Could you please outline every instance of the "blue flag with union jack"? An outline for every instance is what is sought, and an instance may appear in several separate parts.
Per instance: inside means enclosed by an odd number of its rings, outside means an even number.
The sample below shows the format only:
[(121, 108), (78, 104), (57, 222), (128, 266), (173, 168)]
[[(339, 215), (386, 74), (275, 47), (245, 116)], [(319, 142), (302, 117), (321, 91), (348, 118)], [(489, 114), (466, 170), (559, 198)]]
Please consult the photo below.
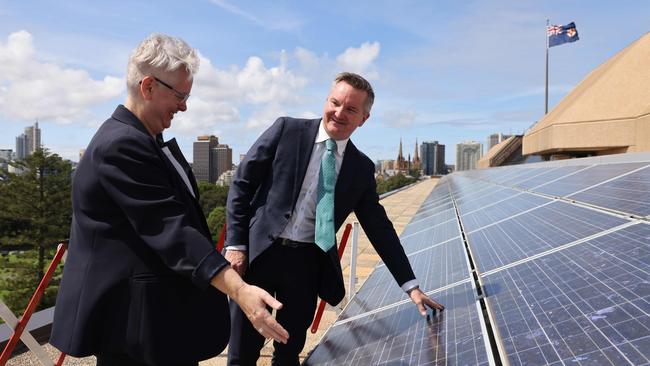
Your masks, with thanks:
[(574, 21), (566, 25), (551, 25), (547, 26), (548, 46), (551, 47), (561, 45), (565, 43), (572, 42), (579, 40), (578, 34)]

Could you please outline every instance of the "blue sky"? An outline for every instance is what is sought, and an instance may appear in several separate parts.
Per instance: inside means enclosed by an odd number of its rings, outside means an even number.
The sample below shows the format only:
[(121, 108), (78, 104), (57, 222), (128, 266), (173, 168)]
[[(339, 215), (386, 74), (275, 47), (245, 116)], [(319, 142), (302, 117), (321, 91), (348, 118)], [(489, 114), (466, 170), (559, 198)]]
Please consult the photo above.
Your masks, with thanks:
[(372, 82), (377, 96), (369, 121), (353, 135), (353, 142), (372, 159), (395, 159), (401, 137), (406, 154), (413, 154), (415, 139), (446, 144), (446, 162), (454, 164), (456, 143), (466, 140), (485, 141), (490, 132), (522, 133), (544, 115), (545, 19), (556, 25), (575, 21), (581, 40), (550, 49), (550, 109), (595, 68), (650, 30), (650, 1), (337, 1), (258, 1), (210, 0), (168, 1), (0, 1), (0, 148), (15, 149), (15, 137), (38, 118), (44, 145), (60, 155), (75, 161), (98, 127), (125, 98), (124, 76), (129, 52), (149, 33), (160, 32), (180, 37), (199, 50), (202, 58), (186, 114), (177, 115), (164, 138), (176, 137), (188, 160), (192, 161), (192, 143), (198, 135), (212, 134), (233, 148), (234, 161), (249, 148), (258, 135), (279, 116), (319, 117), (334, 74), (344, 70), (359, 72)]

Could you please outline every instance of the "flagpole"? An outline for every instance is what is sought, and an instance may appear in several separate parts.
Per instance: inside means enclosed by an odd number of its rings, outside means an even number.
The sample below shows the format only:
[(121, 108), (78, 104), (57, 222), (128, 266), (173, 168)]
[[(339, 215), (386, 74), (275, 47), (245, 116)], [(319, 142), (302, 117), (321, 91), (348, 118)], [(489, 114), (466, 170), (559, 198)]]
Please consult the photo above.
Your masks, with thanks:
[(545, 114), (549, 113), (548, 112), (548, 84), (549, 62), (549, 39), (548, 32), (549, 20), (547, 17), (546, 22), (546, 27), (547, 25), (546, 32), (546, 63), (545, 84)]

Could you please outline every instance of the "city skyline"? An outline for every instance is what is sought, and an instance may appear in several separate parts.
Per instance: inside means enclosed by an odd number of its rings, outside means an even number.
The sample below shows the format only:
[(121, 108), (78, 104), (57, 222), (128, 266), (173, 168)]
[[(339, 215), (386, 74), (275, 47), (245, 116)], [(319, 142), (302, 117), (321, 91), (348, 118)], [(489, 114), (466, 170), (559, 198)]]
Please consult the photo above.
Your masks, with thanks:
[[(189, 162), (193, 160), (192, 143), (197, 135), (215, 135), (232, 147), (234, 157), (246, 152), (260, 133), (281, 115), (318, 118), (332, 78), (340, 70), (356, 71), (369, 78), (378, 96), (368, 123), (356, 132), (351, 140), (373, 160), (394, 159), (400, 136), (408, 147), (415, 141), (438, 141), (450, 148), (467, 139), (485, 142), (490, 133), (521, 134), (544, 115), (544, 65), (546, 17), (553, 25), (575, 22), (581, 40), (550, 49), (550, 108), (602, 63), (647, 32), (650, 4), (631, 1), (606, 1), (588, 5), (556, 1), (533, 3), (511, 1), (412, 3), (353, 2), (269, 3), (254, 1), (234, 2), (208, 0), (186, 3), (158, 2), (154, 8), (145, 3), (116, 2), (109, 4), (68, 1), (56, 3), (37, 1), (0, 3), (0, 125), (0, 149), (13, 149), (15, 136), (38, 120), (43, 136), (42, 144), (62, 157), (76, 161), (97, 128), (125, 98), (124, 72), (130, 51), (148, 34), (157, 31), (181, 37), (201, 52), (202, 66), (196, 77), (187, 112), (177, 114), (164, 138), (176, 137)], [(446, 154), (446, 163), (454, 164), (453, 154)], [(130, 16), (121, 15), (126, 8)]]

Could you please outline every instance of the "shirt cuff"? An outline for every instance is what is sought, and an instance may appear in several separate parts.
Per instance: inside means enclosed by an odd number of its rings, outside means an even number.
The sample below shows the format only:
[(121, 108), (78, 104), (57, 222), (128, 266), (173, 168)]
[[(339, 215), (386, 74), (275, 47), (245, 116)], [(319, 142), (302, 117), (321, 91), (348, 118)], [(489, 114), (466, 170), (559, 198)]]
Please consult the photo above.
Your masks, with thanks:
[(420, 286), (417, 279), (413, 279), (404, 283), (401, 287), (404, 292), (407, 292)]
[(231, 245), (225, 247), (225, 250), (230, 251), (247, 251), (247, 246), (245, 245)]

